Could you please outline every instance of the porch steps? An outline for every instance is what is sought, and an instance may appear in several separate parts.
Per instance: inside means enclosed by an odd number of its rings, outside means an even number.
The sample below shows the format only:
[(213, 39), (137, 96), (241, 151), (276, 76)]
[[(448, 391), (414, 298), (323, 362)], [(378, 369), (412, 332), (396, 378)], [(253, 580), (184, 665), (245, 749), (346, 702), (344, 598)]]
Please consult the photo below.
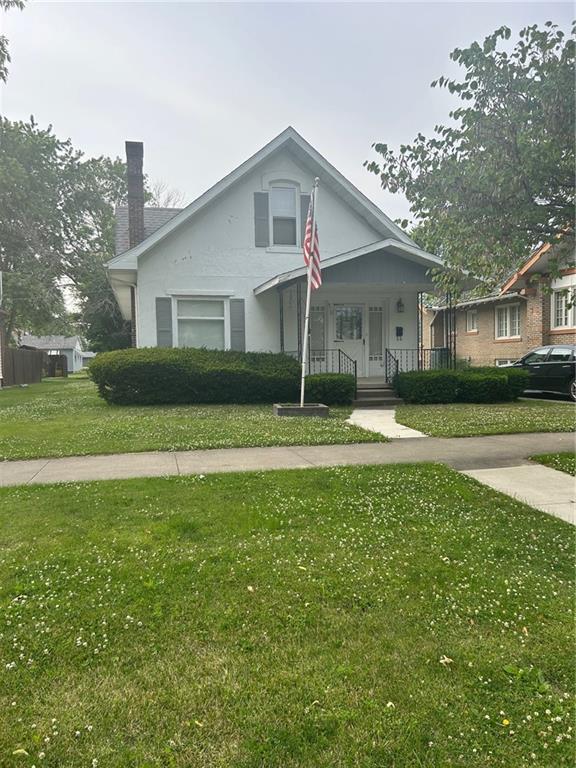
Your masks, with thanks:
[(402, 404), (403, 401), (397, 397), (391, 386), (387, 384), (379, 384), (373, 385), (368, 383), (358, 382), (356, 394), (356, 398), (353, 402), (353, 406), (357, 408), (393, 408)]

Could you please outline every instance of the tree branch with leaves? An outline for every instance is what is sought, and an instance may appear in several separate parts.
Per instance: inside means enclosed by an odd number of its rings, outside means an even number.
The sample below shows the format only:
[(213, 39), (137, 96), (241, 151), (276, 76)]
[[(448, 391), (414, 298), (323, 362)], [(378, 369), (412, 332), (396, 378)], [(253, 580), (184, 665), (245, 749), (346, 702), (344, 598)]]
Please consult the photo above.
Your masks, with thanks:
[(379, 157), (365, 163), (369, 171), (378, 175), (384, 190), (405, 193), (412, 215), (412, 236), (423, 247), (442, 255), (448, 270), (435, 276), (442, 286), (452, 288), (463, 268), (483, 279), (485, 290), (495, 286), (539, 244), (565, 235), (568, 242), (574, 242), (574, 135), (575, 129), (574, 88), (575, 42), (550, 21), (541, 29), (534, 25), (522, 29), (511, 51), (505, 43), (511, 38), (511, 30), (503, 26), (480, 43), (452, 51), (450, 58), (465, 70), (462, 80), (440, 77), (431, 87), (445, 88), (464, 103), (449, 113), (452, 124), (436, 126), (433, 137), (419, 136), (396, 151), (381, 142), (372, 146)]
[[(8, 38), (4, 35), (0, 34), (0, 81), (6, 82), (8, 74), (8, 64), (10, 63), (11, 59), (8, 48)], [(0, 0), (0, 15), (11, 9), (15, 9), (22, 10), (25, 5), (25, 0)]]

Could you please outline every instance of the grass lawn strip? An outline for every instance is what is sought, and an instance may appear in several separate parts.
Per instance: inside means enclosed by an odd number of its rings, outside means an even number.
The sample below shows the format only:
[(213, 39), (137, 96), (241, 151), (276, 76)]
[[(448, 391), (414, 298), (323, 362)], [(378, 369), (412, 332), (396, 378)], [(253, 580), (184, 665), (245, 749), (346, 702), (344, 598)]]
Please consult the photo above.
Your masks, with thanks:
[(576, 476), (576, 455), (573, 453), (554, 453), (550, 454), (542, 454), (530, 457), (531, 460), (560, 471)]
[(396, 409), (396, 422), (435, 437), (459, 437), (501, 434), (541, 432), (567, 432), (574, 431), (576, 424), (574, 404), (566, 402), (534, 401), (522, 400), (517, 402), (494, 404), (469, 404), (465, 403), (432, 405), (402, 405)]
[(385, 442), (387, 438), (346, 423), (351, 408), (331, 408), (329, 419), (281, 418), (273, 416), (271, 405), (245, 406), (162, 406), (130, 407), (110, 406), (100, 399), (92, 382), (85, 379), (49, 380), (25, 389), (17, 388), (0, 391), (0, 460), (149, 451), (164, 451), (240, 447), (339, 444), (369, 442)]
[(439, 465), (360, 467), (0, 489), (0, 764), (7, 768), (41, 766), (300, 768), (420, 766), (571, 766), (573, 762), (572, 720), (573, 540), (571, 527)]

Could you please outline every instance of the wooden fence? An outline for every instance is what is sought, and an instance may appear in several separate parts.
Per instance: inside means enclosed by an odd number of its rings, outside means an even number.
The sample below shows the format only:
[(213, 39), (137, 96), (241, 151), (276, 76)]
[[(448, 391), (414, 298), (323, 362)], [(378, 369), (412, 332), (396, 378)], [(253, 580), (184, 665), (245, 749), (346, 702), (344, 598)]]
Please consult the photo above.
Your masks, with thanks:
[(45, 364), (45, 354), (42, 350), (22, 349), (18, 349), (6, 347), (2, 351), (2, 386), (10, 386), (24, 384), (38, 383), (41, 381)]

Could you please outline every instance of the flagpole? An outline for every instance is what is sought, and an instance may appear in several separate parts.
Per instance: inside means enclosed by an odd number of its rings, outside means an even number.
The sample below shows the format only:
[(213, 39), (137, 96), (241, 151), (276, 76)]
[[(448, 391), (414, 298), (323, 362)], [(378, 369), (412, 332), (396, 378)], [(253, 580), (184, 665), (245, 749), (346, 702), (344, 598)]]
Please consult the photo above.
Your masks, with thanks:
[(311, 233), (311, 244), (307, 276), (307, 288), (304, 332), (301, 375), (301, 382), (300, 405), (303, 408), (305, 399), (305, 386), (306, 368), (308, 360), (309, 350), (309, 329), (311, 294), (311, 278), (314, 259), (314, 252), (316, 232), (316, 207), (319, 179), (315, 177), (312, 193), (312, 199), (313, 203), (312, 210)]

